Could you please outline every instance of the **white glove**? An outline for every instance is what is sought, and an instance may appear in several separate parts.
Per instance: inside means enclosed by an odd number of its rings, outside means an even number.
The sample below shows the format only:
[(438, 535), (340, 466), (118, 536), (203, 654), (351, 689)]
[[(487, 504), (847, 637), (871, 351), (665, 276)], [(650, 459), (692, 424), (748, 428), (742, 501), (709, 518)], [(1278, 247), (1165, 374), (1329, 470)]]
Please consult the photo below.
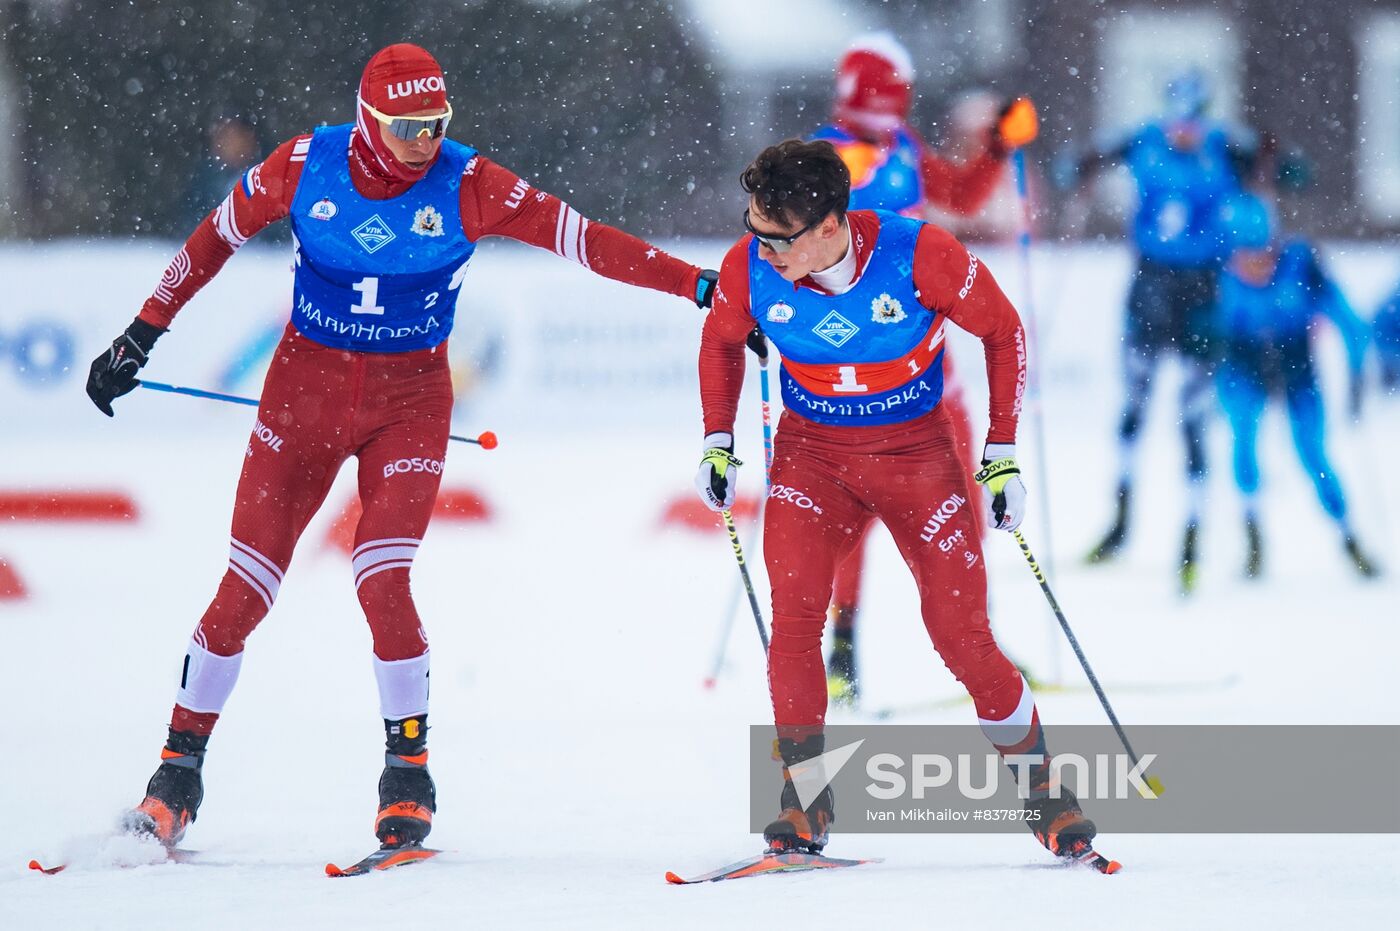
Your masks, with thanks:
[(1014, 444), (990, 444), (985, 445), (981, 468), (974, 478), (983, 489), (988, 525), (996, 529), (1014, 531), (1019, 527), (1025, 515), (1027, 493), (1016, 462)]
[(701, 498), (709, 509), (718, 512), (730, 509), (735, 501), (737, 472), (742, 463), (732, 455), (733, 437), (728, 433), (712, 433), (705, 437), (705, 447), (701, 463), (696, 476), (695, 484)]

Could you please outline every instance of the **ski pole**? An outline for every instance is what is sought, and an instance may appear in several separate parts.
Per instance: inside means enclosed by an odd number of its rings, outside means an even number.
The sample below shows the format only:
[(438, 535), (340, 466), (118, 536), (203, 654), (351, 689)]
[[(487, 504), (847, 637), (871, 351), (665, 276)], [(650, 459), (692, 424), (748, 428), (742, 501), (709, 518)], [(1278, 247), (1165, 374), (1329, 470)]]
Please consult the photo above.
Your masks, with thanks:
[[(1022, 298), (1027, 325), (1029, 349), (1028, 386), (1035, 450), (1042, 492), (1039, 496), (1041, 515), (1046, 537), (1052, 544), (1046, 562), (1053, 575), (1053, 542), (1044, 423), (1045, 415), (1039, 375), (1040, 368), (1037, 318), (1031, 276), (1032, 216), (1024, 149), (1018, 146), (1012, 154), (1016, 191), (1020, 209), (1017, 238), (1021, 264), (1021, 274), (1024, 292)], [(1052, 677), (1055, 682), (1060, 681), (1059, 652), (1054, 642), (1052, 629), (1050, 649)]]
[(773, 434), (771, 416), (770, 383), (768, 368), (768, 358), (766, 338), (759, 335), (763, 342), (764, 351), (759, 357), (760, 371), (761, 404), (765, 458), (765, 489), (771, 489), (771, 475), (773, 460)]
[(735, 583), (730, 599), (726, 603), (726, 607), (723, 617), (723, 621), (709, 673), (703, 681), (703, 687), (708, 690), (715, 688), (718, 678), (724, 667), (726, 659), (728, 642), (732, 628), (740, 592), (743, 586), (742, 581)]
[[(1129, 742), (1106, 695), (1080, 646), (1041, 569), (1033, 555), (1024, 537), (1018, 529), (1012, 533), (1073, 650), (1123, 746), (1135, 767), (1139, 766), (1139, 759)], [(1145, 776), (1146, 785), (1157, 795), (1162, 794), (1162, 784), (1155, 776)]]
[[(140, 387), (158, 391), (256, 407), (259, 406), (259, 400), (201, 389), (172, 385), (143, 379), (137, 382)], [(487, 450), (497, 448), (499, 438), (491, 431), (484, 431), (475, 438), (449, 434), (449, 440), (477, 445)]]
[(761, 611), (741, 545), (731, 511), (727, 509), (721, 512), (736, 558), (764, 652), (766, 657), (769, 646), (769, 640), (762, 616)]
[[(771, 488), (771, 471), (773, 456), (773, 448), (767, 342), (760, 329), (755, 328), (747, 340), (748, 348), (758, 356), (760, 367), (761, 406), (765, 456), (765, 496), (759, 507), (755, 522), (756, 526), (761, 526), (763, 512), (766, 507), (767, 490)], [(709, 674), (702, 682), (706, 689), (714, 689), (727, 658), (727, 646), (739, 597), (740, 585), (747, 585), (752, 599), (752, 585), (746, 570), (742, 575), (742, 582), (736, 585), (727, 603), (727, 607)], [(763, 636), (761, 617), (755, 608), (760, 627), (760, 635)]]

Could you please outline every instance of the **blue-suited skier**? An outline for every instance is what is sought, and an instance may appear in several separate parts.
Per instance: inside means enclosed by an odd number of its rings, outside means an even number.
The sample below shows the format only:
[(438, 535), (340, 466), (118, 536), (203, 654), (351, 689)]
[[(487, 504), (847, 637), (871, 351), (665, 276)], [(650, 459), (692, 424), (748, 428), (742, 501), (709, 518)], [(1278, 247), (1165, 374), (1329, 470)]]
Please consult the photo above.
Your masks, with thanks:
[(1376, 567), (1360, 548), (1348, 515), (1342, 486), (1325, 452), (1324, 403), (1318, 384), (1310, 334), (1320, 316), (1331, 320), (1343, 336), (1351, 381), (1352, 413), (1359, 413), (1363, 366), (1371, 328), (1357, 316), (1334, 281), (1328, 276), (1311, 244), (1300, 238), (1280, 239), (1269, 207), (1255, 194), (1240, 194), (1224, 211), (1235, 247), (1220, 281), (1217, 325), (1225, 352), (1217, 376), (1218, 392), (1234, 436), (1233, 474), (1244, 499), (1244, 520), (1248, 544), (1245, 574), (1252, 579), (1263, 570), (1263, 547), (1258, 500), (1260, 470), (1257, 449), (1258, 428), (1269, 399), (1283, 397), (1300, 463), (1313, 483), (1324, 510), (1336, 523), (1344, 552), (1362, 577), (1377, 575)]
[(1138, 261), (1127, 301), (1123, 351), (1126, 396), (1119, 422), (1120, 459), (1115, 522), (1088, 557), (1092, 563), (1115, 558), (1127, 540), (1135, 459), (1154, 375), (1163, 358), (1175, 354), (1181, 361), (1185, 373), (1179, 400), (1190, 494), (1179, 579), (1183, 593), (1191, 591), (1196, 579), (1197, 540), (1206, 471), (1205, 432), (1211, 406), (1211, 373), (1218, 353), (1211, 326), (1220, 269), (1229, 245), (1219, 217), (1223, 205), (1240, 190), (1241, 180), (1254, 161), (1256, 142), (1207, 118), (1210, 99), (1206, 79), (1193, 70), (1171, 80), (1165, 90), (1165, 114), (1116, 145), (1103, 148), (1069, 166), (1077, 177), (1117, 162), (1129, 168), (1140, 195), (1131, 228)]

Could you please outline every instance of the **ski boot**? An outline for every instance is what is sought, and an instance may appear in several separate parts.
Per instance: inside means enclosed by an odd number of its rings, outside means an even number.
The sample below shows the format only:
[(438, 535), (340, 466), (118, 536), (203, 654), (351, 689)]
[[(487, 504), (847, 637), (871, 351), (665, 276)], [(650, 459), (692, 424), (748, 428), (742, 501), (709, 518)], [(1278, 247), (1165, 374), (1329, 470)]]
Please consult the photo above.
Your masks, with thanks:
[(830, 825), (834, 820), (833, 794), (829, 785), (823, 788), (818, 797), (804, 810), (788, 769), (821, 754), (824, 748), (824, 735), (814, 735), (800, 742), (785, 737), (778, 740), (779, 751), (784, 762), (784, 784), (780, 800), (782, 808), (780, 816), (764, 828), (764, 838), (769, 853), (805, 852), (819, 854), (828, 842)]
[(1379, 574), (1379, 569), (1361, 550), (1358, 542), (1354, 536), (1346, 536), (1344, 540), (1344, 550), (1358, 573), (1365, 578), (1376, 578)]
[(143, 802), (123, 815), (121, 827), (124, 832), (154, 838), (167, 848), (174, 848), (183, 837), (188, 825), (194, 821), (203, 795), (201, 771), (209, 736), (171, 729), (165, 746), (161, 752), (162, 762), (148, 784)]
[(1262, 574), (1262, 537), (1259, 525), (1253, 518), (1247, 518), (1246, 523), (1247, 554), (1244, 576), (1249, 579), (1256, 579)]
[[(856, 669), (856, 662), (853, 633), (850, 629), (845, 630), (837, 629), (834, 635), (833, 647), (827, 663), (827, 686), (829, 699), (837, 705), (845, 707), (855, 707), (859, 702), (860, 692)], [(838, 622), (843, 611), (849, 611), (853, 613), (854, 609), (836, 608)]]
[(1183, 541), (1181, 561), (1179, 569), (1179, 579), (1180, 593), (1183, 597), (1191, 595), (1198, 582), (1199, 569), (1197, 559), (1198, 531), (1198, 525), (1193, 521), (1187, 524)]
[(1054, 855), (1063, 858), (1077, 858), (1092, 848), (1092, 842), (1097, 833), (1094, 823), (1084, 816), (1076, 797), (1067, 787), (1060, 786), (1058, 799), (1034, 792), (1025, 804), (1028, 814), (1027, 823), (1036, 839)]
[(421, 844), (431, 830), (432, 816), (436, 809), (434, 784), (427, 767), (428, 753), (426, 747), (427, 723), (424, 715), (396, 721), (385, 720), (386, 736), (386, 764), (379, 781), (379, 808), (376, 819), (376, 835), (384, 848)]
[(1126, 541), (1129, 509), (1131, 495), (1128, 483), (1121, 483), (1117, 490), (1117, 508), (1114, 523), (1099, 543), (1086, 557), (1086, 563), (1093, 564), (1108, 562), (1116, 558)]

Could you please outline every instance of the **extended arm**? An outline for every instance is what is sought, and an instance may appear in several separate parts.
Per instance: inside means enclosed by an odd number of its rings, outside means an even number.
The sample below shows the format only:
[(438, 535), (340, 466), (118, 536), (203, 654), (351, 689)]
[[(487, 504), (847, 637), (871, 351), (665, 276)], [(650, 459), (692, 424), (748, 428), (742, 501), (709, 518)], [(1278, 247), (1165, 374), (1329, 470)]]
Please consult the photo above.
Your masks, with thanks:
[(166, 269), (160, 281), (131, 324), (90, 367), (85, 390), (97, 408), (110, 417), (114, 415), (111, 402), (136, 388), (138, 371), (144, 365), (158, 338), (168, 329), (177, 313), (223, 266), (237, 248), (270, 223), (287, 216), (311, 137), (301, 136), (282, 144), (268, 159), (248, 171), (221, 204), (202, 220)]
[(196, 228), (166, 269), (153, 294), (145, 301), (139, 316), (141, 320), (162, 330), (167, 329), (180, 309), (216, 274), (239, 247), (268, 225), (288, 215), (310, 142), (308, 135), (297, 137), (281, 145), (263, 162), (247, 171), (231, 192)]
[(990, 198), (1002, 176), (1004, 165), (1003, 157), (989, 146), (980, 155), (960, 165), (940, 157), (921, 139), (920, 171), (926, 199), (934, 205), (964, 216), (972, 215), (981, 209)]
[(466, 235), (474, 241), (485, 236), (502, 236), (548, 250), (612, 280), (674, 294), (707, 306), (713, 282), (701, 278), (701, 270), (621, 230), (588, 220), (556, 196), (537, 189), (507, 169), (479, 155), (469, 163), (463, 175), (460, 196), (462, 220)]
[(1307, 273), (1309, 292), (1312, 298), (1315, 313), (1328, 317), (1338, 329), (1342, 336), (1346, 350), (1350, 372), (1359, 373), (1364, 365), (1365, 353), (1371, 337), (1371, 328), (1360, 318), (1335, 282), (1322, 267), (1315, 252), (1310, 251)]

